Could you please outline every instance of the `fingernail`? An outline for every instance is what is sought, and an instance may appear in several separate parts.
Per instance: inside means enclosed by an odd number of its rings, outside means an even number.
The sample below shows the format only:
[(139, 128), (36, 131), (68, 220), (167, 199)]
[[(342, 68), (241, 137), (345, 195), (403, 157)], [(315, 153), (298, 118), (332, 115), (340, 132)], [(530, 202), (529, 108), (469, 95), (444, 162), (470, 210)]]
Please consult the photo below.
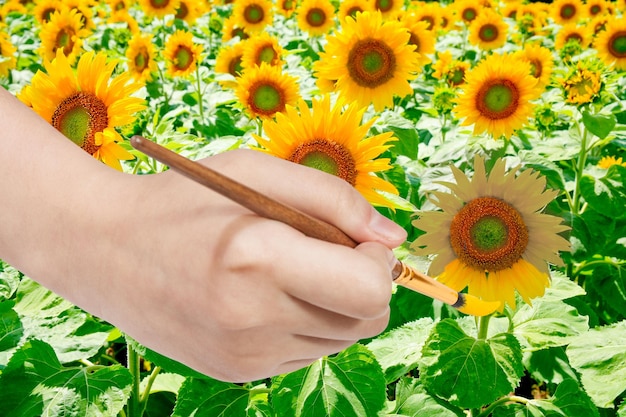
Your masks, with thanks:
[(370, 221), (370, 227), (372, 231), (385, 240), (392, 242), (402, 241), (406, 240), (407, 234), (405, 230), (397, 224), (386, 217), (377, 212), (375, 212)]

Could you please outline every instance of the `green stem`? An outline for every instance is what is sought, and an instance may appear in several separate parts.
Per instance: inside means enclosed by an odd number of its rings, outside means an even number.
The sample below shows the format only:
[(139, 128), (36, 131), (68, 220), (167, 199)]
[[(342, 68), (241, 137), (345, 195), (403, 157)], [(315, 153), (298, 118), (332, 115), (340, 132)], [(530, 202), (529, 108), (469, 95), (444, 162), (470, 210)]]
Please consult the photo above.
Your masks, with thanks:
[(161, 370), (162, 367), (156, 366), (152, 371), (147, 380), (146, 386), (140, 400), (140, 415), (143, 415), (146, 409), (151, 390), (153, 384), (157, 376)]
[(442, 143), (446, 142), (445, 141), (447, 124), (447, 113), (444, 113), (442, 117), (441, 129), (442, 137)]
[(488, 333), (489, 323), (491, 316), (492, 315), (486, 315), (488, 316), (483, 316), (479, 318), (479, 325), (477, 339), (480, 340), (485, 340), (487, 337)]
[(510, 396), (502, 397), (490, 405), (480, 413), (475, 415), (473, 413), (471, 417), (488, 417), (492, 413), (494, 409), (500, 406), (510, 402), (514, 402), (525, 405), (529, 403), (529, 399), (520, 396), (512, 395)]
[(198, 63), (196, 66), (196, 84), (198, 99), (199, 110), (200, 122), (201, 125), (204, 125), (204, 114), (203, 101), (202, 96), (203, 96), (202, 92), (200, 74), (200, 66)]
[(575, 187), (573, 193), (572, 203), (571, 210), (573, 215), (578, 215), (580, 212), (580, 184), (583, 174), (584, 168), (586, 163), (587, 151), (587, 143), (588, 135), (586, 127), (582, 127), (581, 140), (581, 145), (577, 163), (575, 169)]
[(128, 368), (131, 374), (133, 382), (132, 383), (131, 395), (128, 401), (127, 408), (127, 413), (128, 417), (141, 417), (140, 402), (141, 402), (140, 391), (140, 355), (127, 343), (127, 352)]

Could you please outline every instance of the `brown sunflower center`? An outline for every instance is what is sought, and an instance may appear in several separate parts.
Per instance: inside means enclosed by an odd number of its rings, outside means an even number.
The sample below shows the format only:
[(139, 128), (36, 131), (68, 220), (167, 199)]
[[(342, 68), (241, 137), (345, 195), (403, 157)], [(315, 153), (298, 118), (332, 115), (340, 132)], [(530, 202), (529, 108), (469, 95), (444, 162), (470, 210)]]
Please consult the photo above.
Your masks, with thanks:
[(561, 18), (566, 19), (571, 19), (576, 13), (576, 6), (573, 4), (566, 4), (562, 6), (560, 10), (560, 14)]
[(359, 12), (363, 12), (363, 11), (362, 7), (358, 6), (353, 6), (346, 11), (346, 16), (348, 16), (354, 18), (355, 18), (357, 13)]
[(602, 10), (601, 6), (597, 5), (592, 5), (589, 10), (590, 14), (593, 16), (594, 16), (601, 12)]
[(70, 55), (74, 47), (74, 39), (75, 33), (72, 28), (67, 27), (61, 29), (57, 34), (56, 39), (55, 50), (60, 48), (66, 56)]
[(465, 72), (465, 68), (461, 66), (455, 66), (449, 73), (447, 77), (448, 82), (455, 87), (464, 83)]
[(543, 70), (543, 66), (540, 60), (536, 59), (531, 59), (530, 62), (531, 71), (531, 75), (536, 78), (540, 78), (541, 75)]
[(471, 267), (483, 271), (499, 271), (510, 267), (520, 259), (528, 244), (528, 230), (519, 212), (509, 204), (502, 200), (491, 197), (479, 197), (468, 202), (453, 218), (450, 228), (450, 243), (459, 260)]
[(242, 63), (242, 55), (238, 55), (240, 56), (233, 57), (230, 61), (228, 67), (228, 72), (232, 75), (236, 77), (240, 76), (243, 70)]
[(260, 47), (257, 52), (257, 57), (256, 61), (257, 65), (259, 65), (264, 62), (273, 65), (278, 57), (278, 55), (274, 48), (272, 44), (268, 44)]
[(249, 36), (245, 31), (243, 28), (237, 27), (233, 27), (233, 28), (231, 31), (231, 35), (234, 39), (234, 37), (238, 37), (242, 40), (248, 39), (250, 37)]
[(256, 24), (260, 22), (264, 19), (265, 15), (264, 9), (260, 5), (256, 4), (250, 4), (244, 9), (243, 16), (247, 22), (252, 24)]
[(170, 4), (170, 0), (150, 0), (150, 4), (152, 8), (157, 9), (161, 9), (165, 8)]
[(394, 4), (393, 0), (376, 0), (375, 3), (375, 9), (379, 10), (382, 12), (386, 12), (392, 9)]
[(396, 66), (396, 58), (392, 49), (385, 43), (379, 40), (370, 38), (358, 41), (349, 53), (348, 62), (348, 72), (352, 80), (357, 84), (364, 87), (375, 88), (380, 86), (386, 83), (393, 78)]
[(493, 24), (486, 24), (481, 26), (478, 32), (478, 35), (481, 40), (485, 42), (489, 42), (493, 41), (498, 38), (499, 32), (497, 27)]
[(95, 144), (95, 134), (102, 131), (108, 127), (108, 119), (107, 108), (103, 101), (90, 93), (78, 92), (63, 100), (57, 107), (52, 116), (51, 123), (54, 127), (79, 146), (92, 155), (98, 150), (99, 146)]
[(463, 10), (461, 14), (463, 20), (467, 22), (471, 22), (473, 20), (477, 17), (477, 10), (471, 7), (468, 7), (464, 9)]
[(582, 44), (583, 40), (582, 36), (578, 33), (571, 33), (565, 37), (565, 41), (567, 42), (571, 41), (575, 41), (581, 44)]
[(52, 15), (52, 14), (56, 12), (56, 8), (50, 7), (41, 11), (41, 17), (43, 22), (48, 22), (50, 19)]
[(326, 23), (327, 19), (326, 14), (323, 9), (314, 7), (308, 10), (306, 14), (306, 21), (309, 26), (314, 27), (318, 27), (322, 26)]
[(297, 3), (293, 0), (285, 0), (283, 1), (282, 2), (282, 9), (285, 11), (290, 11), (294, 9), (296, 4)]
[(432, 30), (435, 24), (435, 19), (433, 16), (425, 15), (420, 20), (427, 23), (428, 26), (427, 27), (428, 30)]
[(357, 172), (354, 159), (349, 151), (342, 145), (326, 139), (314, 139), (314, 140), (301, 144), (295, 149), (288, 159), (293, 162), (314, 168), (339, 177), (343, 179), (354, 186), (356, 182)]
[(285, 109), (285, 99), (283, 90), (272, 83), (258, 82), (251, 87), (250, 94), (248, 102), (254, 113), (266, 115), (270, 116)]
[(177, 70), (184, 71), (188, 69), (194, 62), (194, 58), (193, 53), (189, 47), (182, 45), (180, 45), (175, 52), (173, 65)]
[(498, 79), (486, 82), (480, 89), (476, 96), (476, 107), (481, 114), (491, 120), (504, 119), (515, 113), (519, 105), (520, 94), (515, 84), (511, 81), (507, 79)]
[(189, 14), (189, 9), (186, 3), (182, 2), (181, 2), (176, 12), (175, 17), (176, 18), (182, 20), (184, 20)]
[(416, 48), (415, 49), (416, 52), (419, 52), (420, 48), (420, 37), (414, 33), (412, 32), (410, 33), (409, 42), (408, 40), (409, 45), (415, 45)]
[(150, 59), (149, 55), (145, 47), (142, 47), (137, 53), (134, 58), (134, 64), (138, 72), (142, 72), (146, 69), (147, 69), (149, 65)]
[(608, 48), (611, 55), (617, 58), (626, 58), (626, 31), (616, 31), (610, 38), (608, 44)]

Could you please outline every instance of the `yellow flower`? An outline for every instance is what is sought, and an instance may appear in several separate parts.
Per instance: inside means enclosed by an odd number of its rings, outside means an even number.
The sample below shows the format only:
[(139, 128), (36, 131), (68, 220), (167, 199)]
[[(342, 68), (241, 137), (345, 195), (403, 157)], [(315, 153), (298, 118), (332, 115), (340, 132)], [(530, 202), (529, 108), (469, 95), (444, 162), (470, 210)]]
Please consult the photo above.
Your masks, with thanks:
[(139, 25), (135, 19), (130, 15), (128, 11), (123, 9), (112, 13), (108, 20), (111, 23), (125, 23), (128, 30), (133, 34), (139, 34), (140, 32)]
[(356, 14), (356, 19), (346, 18), (340, 32), (327, 37), (326, 51), (321, 53), (313, 68), (318, 79), (318, 85), (321, 89), (331, 81), (340, 95), (350, 101), (355, 101), (363, 107), (373, 104), (376, 111), (393, 106), (393, 96), (402, 97), (414, 93), (409, 81), (415, 78), (421, 68), (419, 64), (419, 54), (414, 51), (414, 46), (408, 44), (409, 34), (397, 21), (383, 21), (380, 13), (365, 12)]
[(515, 57), (519, 58), (529, 63), (532, 76), (538, 80), (538, 85), (542, 88), (548, 85), (550, 82), (554, 64), (554, 59), (550, 50), (537, 44), (527, 43), (524, 49), (515, 53)]
[(155, 47), (152, 41), (152, 35), (142, 35), (139, 33), (133, 36), (129, 42), (125, 57), (128, 59), (128, 65), (130, 73), (136, 80), (147, 81), (152, 80), (152, 73), (157, 70), (157, 64), (155, 60)]
[(372, 11), (379, 11), (385, 20), (389, 20), (396, 19), (400, 18), (403, 12), (404, 6), (404, 1), (400, 0), (370, 0), (371, 2)]
[[(219, 51), (216, 58), (215, 69), (216, 73), (230, 74), (235, 78), (239, 77), (243, 71), (242, 60), (244, 49), (244, 42), (240, 40), (240, 42), (230, 45), (223, 46)], [(227, 88), (235, 88), (238, 82), (234, 81), (220, 81), (221, 85)]]
[(184, 77), (189, 75), (195, 71), (199, 61), (202, 50), (202, 46), (193, 42), (193, 37), (192, 33), (185, 31), (177, 30), (168, 40), (165, 47), (164, 56), (167, 62), (168, 72), (172, 77), (180, 76)]
[(551, 15), (555, 22), (562, 25), (567, 24), (576, 24), (586, 17), (586, 10), (581, 0), (556, 0), (549, 6)]
[(409, 13), (413, 14), (417, 20), (427, 22), (427, 29), (436, 32), (440, 28), (441, 20), (441, 9), (438, 3), (420, 3), (416, 5), (415, 3), (411, 3), (411, 7), (409, 9)]
[(453, 7), (458, 18), (462, 21), (468, 26), (473, 20), (477, 18), (480, 13), (482, 8), (476, 1), (472, 0), (461, 0), (453, 2)]
[(390, 147), (389, 142), (395, 139), (390, 132), (368, 137), (367, 134), (375, 119), (362, 124), (362, 119), (365, 109), (360, 108), (353, 103), (347, 105), (339, 99), (332, 107), (329, 95), (313, 100), (311, 109), (302, 99), (298, 104), (298, 108), (288, 105), (284, 113), (276, 114), (276, 121), (264, 120), (263, 128), (268, 140), (255, 135), (256, 139), (265, 152), (296, 163), (318, 169), (341, 178), (353, 186), (372, 204), (394, 208), (393, 204), (378, 191), (395, 194), (399, 193), (392, 184), (374, 174), (390, 169), (389, 160), (378, 157)]
[(268, 0), (236, 0), (232, 10), (232, 15), (240, 28), (244, 28), (246, 32), (251, 33), (264, 31), (265, 27), (272, 24), (273, 20), (273, 4)]
[(128, 12), (128, 11), (130, 7), (130, 0), (106, 0), (106, 2), (109, 6), (111, 10), (111, 13), (121, 12), (124, 11)]
[(500, 47), (504, 45), (507, 39), (508, 25), (498, 13), (494, 12), (489, 9), (485, 9), (477, 18), (473, 20), (469, 27), (469, 37), (468, 39), (471, 44), (475, 45), (484, 50), (492, 50)]
[(555, 49), (563, 49), (567, 43), (571, 41), (575, 41), (579, 43), (582, 49), (584, 49), (588, 47), (590, 43), (592, 34), (592, 28), (588, 26), (580, 26), (573, 24), (566, 24), (556, 33), (555, 40)]
[(626, 167), (626, 162), (623, 162), (622, 158), (620, 157), (616, 158), (615, 156), (605, 156), (600, 159), (600, 160), (597, 165), (600, 168), (607, 169), (614, 165), (620, 165)]
[(204, 2), (193, 1), (187, 0), (181, 0), (175, 14), (175, 18), (181, 20), (185, 21), (187, 24), (191, 25), (195, 23), (197, 19), (201, 16), (204, 10)]
[(244, 46), (242, 58), (242, 66), (245, 69), (261, 65), (261, 63), (266, 63), (272, 66), (282, 67), (283, 62), (282, 57), (283, 53), (283, 49), (280, 45), (276, 37), (265, 32), (263, 32), (246, 40), (243, 44)]
[(419, 17), (412, 13), (405, 13), (401, 16), (400, 21), (401, 25), (404, 26), (410, 35), (409, 40), (409, 44), (415, 46), (415, 52), (419, 53), (418, 61), (421, 67), (431, 62), (431, 58), (427, 55), (435, 54), (435, 43), (436, 39), (432, 31), (428, 30), (428, 23), (419, 19)]
[(333, 4), (328, 0), (303, 0), (301, 4), (297, 7), (297, 22), (300, 29), (312, 36), (322, 36), (329, 32), (335, 25), (334, 15), (335, 11)]
[(371, 12), (375, 10), (374, 9), (372, 3), (368, 0), (348, 0), (340, 2), (339, 8), (337, 14), (339, 22), (343, 22), (345, 18), (350, 17), (355, 19), (357, 12), (363, 12), (367, 11)]
[(565, 101), (570, 104), (579, 105), (590, 103), (598, 98), (603, 85), (602, 73), (593, 62), (579, 61), (575, 67), (571, 69), (567, 75), (559, 81), (565, 95)]
[(593, 19), (600, 16), (607, 15), (611, 13), (611, 5), (605, 0), (588, 0), (585, 2), (586, 14)]
[(13, 44), (12, 44), (8, 35), (3, 30), (0, 34), (0, 77), (4, 77), (8, 75), (10, 70), (15, 68), (17, 61), (15, 55), (17, 50)]
[(28, 104), (43, 118), (67, 137), (87, 152), (108, 165), (121, 170), (120, 160), (133, 159), (133, 156), (117, 144), (123, 138), (117, 133), (116, 128), (134, 122), (134, 114), (145, 107), (142, 99), (130, 96), (142, 86), (141, 82), (133, 82), (129, 74), (123, 74), (111, 79), (116, 64), (115, 60), (107, 63), (106, 54), (89, 52), (81, 56), (75, 73), (66, 56), (59, 50), (54, 60), (45, 64), (46, 73), (39, 71), (33, 76), (30, 88), (24, 91), (24, 97), (19, 97)]
[(614, 68), (621, 71), (626, 70), (626, 17), (609, 20), (604, 31), (599, 34), (594, 42), (594, 46), (598, 53), (599, 58), (608, 65), (613, 65)]
[(277, 2), (277, 6), (276, 6), (278, 13), (282, 15), (287, 18), (291, 17), (295, 11), (297, 6), (297, 0), (278, 0)]
[(179, 6), (179, 0), (139, 0), (139, 4), (142, 9), (147, 16), (158, 18), (162, 18), (166, 16), (175, 14)]
[(558, 192), (545, 189), (546, 179), (530, 169), (517, 174), (519, 168), (515, 168), (506, 173), (504, 160), (498, 159), (488, 176), (482, 157), (476, 156), (474, 160), (474, 174), (471, 180), (455, 166), (451, 167), (457, 183), (442, 183), (451, 193), (433, 191), (431, 201), (444, 211), (422, 212), (412, 225), (426, 233), (416, 239), (410, 247), (419, 255), (435, 255), (428, 272), (440, 281), (459, 292), (467, 287), (470, 294), (488, 301), (498, 301), (506, 303), (515, 308), (515, 291), (530, 305), (531, 299), (542, 295), (549, 284), (549, 263), (563, 265), (558, 252), (569, 250), (569, 242), (557, 234), (568, 229), (561, 222), (561, 218), (539, 213), (556, 196)]
[(38, 22), (41, 24), (47, 23), (50, 19), (51, 15), (55, 12), (60, 11), (63, 6), (59, 0), (39, 0), (36, 4), (32, 12)]
[(285, 111), (286, 106), (295, 104), (300, 97), (299, 92), (298, 85), (295, 78), (283, 73), (280, 67), (272, 66), (262, 62), (261, 65), (248, 68), (246, 68), (239, 78), (236, 94), (241, 104), (244, 106), (251, 117), (272, 118), (278, 113)]
[(52, 60), (56, 55), (57, 50), (62, 51), (72, 65), (75, 61), (77, 56), (82, 49), (83, 38), (91, 32), (83, 27), (82, 20), (82, 15), (75, 10), (65, 9), (65, 8), (50, 15), (50, 20), (44, 24), (40, 32), (41, 44), (40, 52), (45, 60)]
[(236, 37), (237, 37), (241, 40), (245, 40), (250, 37), (249, 33), (244, 26), (241, 26), (238, 22), (236, 16), (231, 16), (224, 21), (223, 31), (222, 36), (222, 42), (227, 42)]
[(434, 71), (432, 77), (446, 81), (450, 86), (461, 86), (465, 81), (465, 75), (470, 68), (470, 63), (463, 61), (454, 59), (450, 51), (447, 50), (437, 55), (437, 60), (433, 63), (432, 67)]
[(509, 55), (501, 55), (493, 54), (482, 61), (467, 74), (463, 91), (458, 100), (458, 105), (455, 110), (457, 116), (465, 119), (461, 124), (466, 125), (474, 124), (474, 134), (487, 132), (493, 135), (494, 139), (504, 136), (508, 138), (512, 135), (513, 131), (522, 127), (533, 112), (533, 105), (530, 101), (538, 98), (542, 91), (537, 85), (537, 80), (530, 74), (530, 66), (526, 63), (513, 58)]

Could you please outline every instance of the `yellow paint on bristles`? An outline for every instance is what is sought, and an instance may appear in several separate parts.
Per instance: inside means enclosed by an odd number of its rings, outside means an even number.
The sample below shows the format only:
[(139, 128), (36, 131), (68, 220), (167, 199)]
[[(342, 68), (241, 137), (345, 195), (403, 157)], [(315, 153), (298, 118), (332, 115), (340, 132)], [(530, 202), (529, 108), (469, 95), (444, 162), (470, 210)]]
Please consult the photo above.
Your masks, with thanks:
[(463, 305), (456, 307), (459, 311), (465, 314), (477, 316), (486, 316), (493, 313), (501, 307), (501, 302), (495, 301), (486, 301), (478, 298), (472, 295), (459, 293), (459, 297), (463, 297), (464, 301)]

